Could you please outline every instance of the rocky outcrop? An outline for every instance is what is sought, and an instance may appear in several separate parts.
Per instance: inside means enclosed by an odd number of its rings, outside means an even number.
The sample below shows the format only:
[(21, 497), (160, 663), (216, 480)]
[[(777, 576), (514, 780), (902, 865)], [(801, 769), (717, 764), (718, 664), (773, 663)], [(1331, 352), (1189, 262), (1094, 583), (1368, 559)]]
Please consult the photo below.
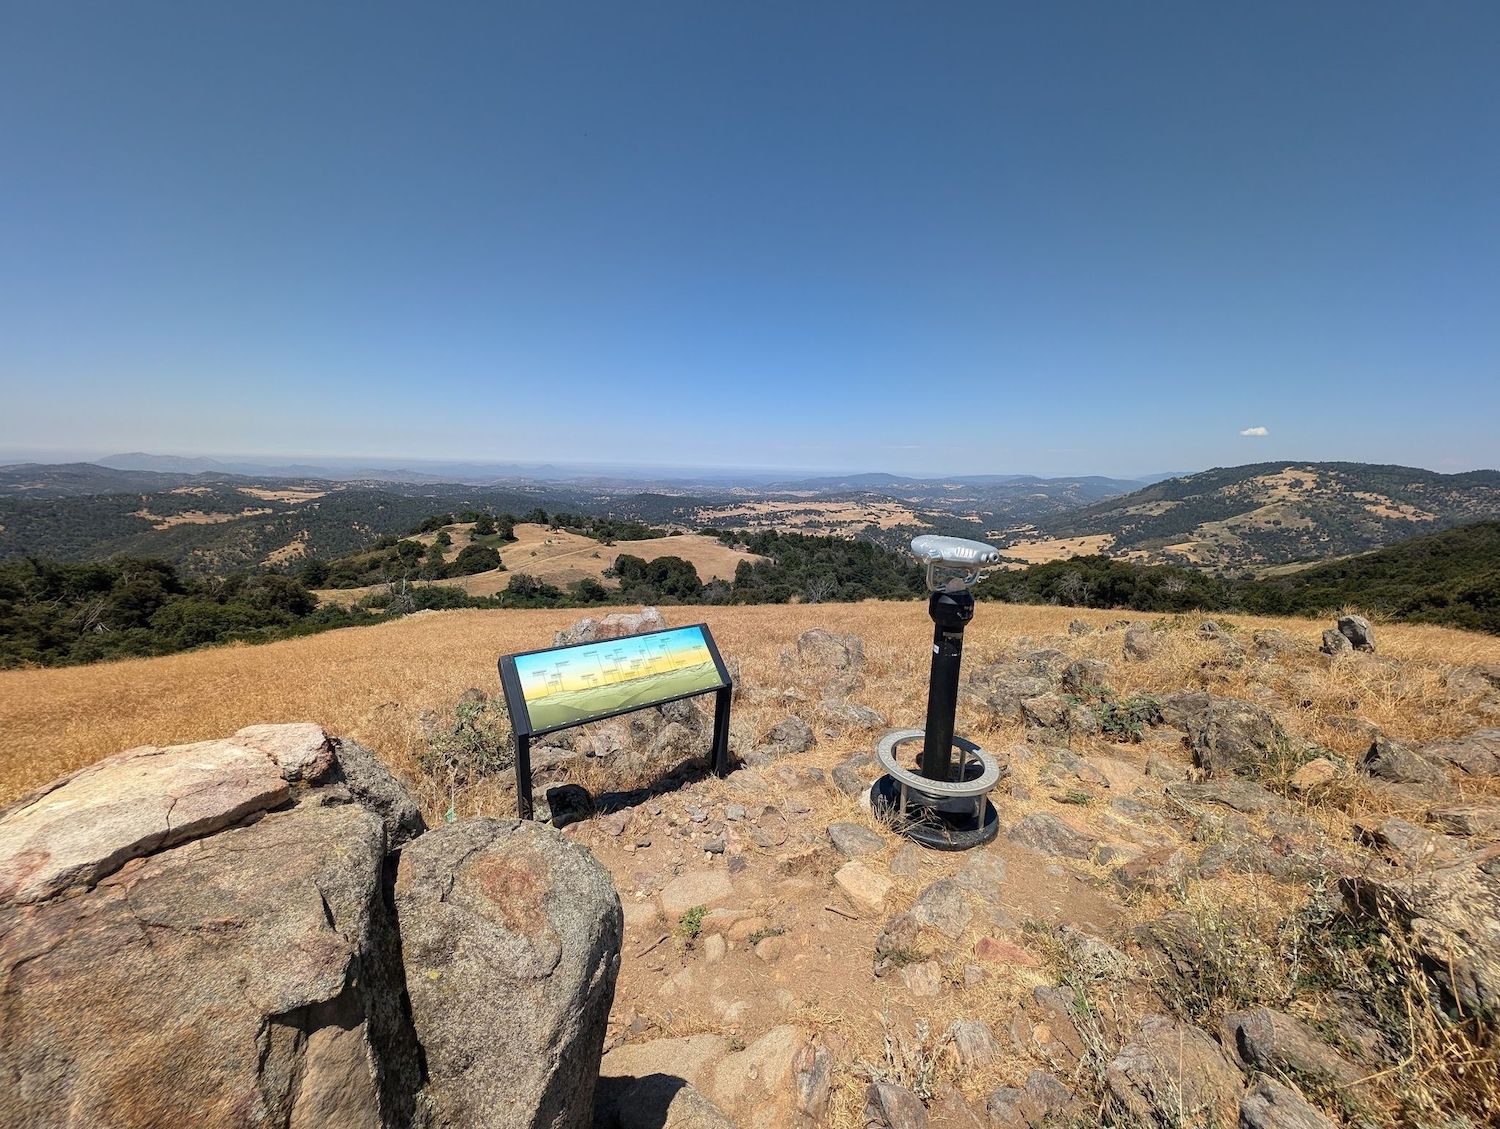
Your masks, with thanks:
[(1166, 722), (1184, 730), (1197, 764), (1213, 776), (1256, 774), (1286, 739), (1272, 716), (1264, 707), (1251, 702), (1199, 692), (1183, 692), (1167, 696), (1162, 702), (1162, 714)]
[[(391, 827), (410, 828), (415, 807), (358, 746), (342, 745), (358, 787), (350, 787), (332, 742), (315, 725), (252, 727), (226, 740), (131, 750), (74, 774), (9, 808), (0, 820), (0, 1071), (20, 1084), (0, 1086), (0, 1124), (398, 1125), (410, 1122), (418, 1078), (418, 1048), (400, 1006), (402, 987), (394, 924), (382, 890)], [(385, 796), (385, 810), (360, 796)]]
[(1500, 847), (1491, 847), (1446, 865), (1402, 875), (1345, 877), (1339, 883), (1350, 911), (1390, 927), (1402, 928), (1433, 979), (1469, 1013), (1500, 1010)]
[(1159, 1015), (1142, 1018), (1133, 1039), (1124, 1046), (1107, 1068), (1107, 1086), (1111, 1096), (1131, 1119), (1142, 1125), (1195, 1125), (1230, 1124), (1237, 1113), (1242, 1082), (1239, 1070), (1231, 1063), (1215, 1041), (1200, 1030)]
[[(549, 828), (477, 820), (427, 834), (415, 803), (368, 750), (302, 724), (250, 727), (225, 740), (128, 751), (66, 777), (0, 812), (0, 1111), (0, 1124), (401, 1127), (454, 1125), (569, 1126), (586, 1124), (620, 940), (620, 911), (607, 872)], [(399, 848), (402, 886), (393, 897)], [(476, 1092), (490, 1105), (463, 1105)]]
[(555, 633), (553, 646), (557, 647), (588, 642), (593, 642), (656, 631), (665, 630), (668, 626), (658, 609), (654, 607), (644, 607), (640, 613), (611, 613), (599, 619), (588, 617), (579, 620), (569, 627)]
[(440, 1124), (480, 1127), (582, 1127), (591, 1123), (594, 1083), (614, 991), (623, 927), (619, 898), (608, 875), (584, 849), (566, 841), (555, 831), (532, 822), (474, 819), (429, 832), (403, 850), (394, 890), (413, 1024), (431, 1076), (422, 1096)]

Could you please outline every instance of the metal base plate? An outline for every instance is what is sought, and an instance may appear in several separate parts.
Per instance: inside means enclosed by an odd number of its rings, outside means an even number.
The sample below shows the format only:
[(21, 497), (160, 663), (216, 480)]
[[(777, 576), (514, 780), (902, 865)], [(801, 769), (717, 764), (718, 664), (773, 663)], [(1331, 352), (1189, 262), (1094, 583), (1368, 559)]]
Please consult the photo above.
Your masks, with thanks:
[(966, 804), (963, 813), (920, 807), (908, 801), (906, 819), (898, 817), (901, 786), (891, 775), (879, 777), (871, 788), (870, 799), (872, 810), (878, 814), (885, 813), (892, 819), (894, 831), (928, 848), (950, 851), (963, 850), (983, 845), (996, 838), (999, 828), (998, 815), (992, 803), (985, 798), (981, 812), (976, 812), (971, 804)]

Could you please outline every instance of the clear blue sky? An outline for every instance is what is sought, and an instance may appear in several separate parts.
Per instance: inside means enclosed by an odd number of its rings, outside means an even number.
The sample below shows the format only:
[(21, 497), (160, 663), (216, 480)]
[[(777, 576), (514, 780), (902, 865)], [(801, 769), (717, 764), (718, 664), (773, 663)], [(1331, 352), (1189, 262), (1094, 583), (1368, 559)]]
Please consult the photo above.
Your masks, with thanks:
[(1402, 461), (1451, 471), (1500, 461), (1500, 3), (1136, 4), (641, 3), (452, 5), (2, 2), (0, 21), (0, 449), (508, 459), (958, 472), (1137, 473), (1279, 458)]

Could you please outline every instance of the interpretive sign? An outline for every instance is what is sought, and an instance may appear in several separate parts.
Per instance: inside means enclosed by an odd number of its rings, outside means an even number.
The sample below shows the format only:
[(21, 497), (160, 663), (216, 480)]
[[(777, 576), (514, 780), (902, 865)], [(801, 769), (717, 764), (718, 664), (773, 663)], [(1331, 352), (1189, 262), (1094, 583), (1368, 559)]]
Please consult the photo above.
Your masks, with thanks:
[(516, 740), (516, 777), (520, 817), (531, 818), (530, 739), (554, 731), (705, 693), (716, 694), (713, 755), (715, 769), (721, 776), (728, 772), (728, 728), (731, 681), (707, 625), (698, 625), (504, 656), (499, 661), (500, 676)]

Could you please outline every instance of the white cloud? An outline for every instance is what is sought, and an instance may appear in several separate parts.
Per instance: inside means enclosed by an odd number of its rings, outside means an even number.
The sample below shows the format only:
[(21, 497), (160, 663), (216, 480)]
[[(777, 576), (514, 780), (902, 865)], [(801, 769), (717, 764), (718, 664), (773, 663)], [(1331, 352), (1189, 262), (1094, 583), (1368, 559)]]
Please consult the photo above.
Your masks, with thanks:
[(1269, 432), (1265, 426), (1256, 426), (1243, 429), (1238, 433), (1242, 436), (1253, 437), (1263, 437), (1268, 436)]

